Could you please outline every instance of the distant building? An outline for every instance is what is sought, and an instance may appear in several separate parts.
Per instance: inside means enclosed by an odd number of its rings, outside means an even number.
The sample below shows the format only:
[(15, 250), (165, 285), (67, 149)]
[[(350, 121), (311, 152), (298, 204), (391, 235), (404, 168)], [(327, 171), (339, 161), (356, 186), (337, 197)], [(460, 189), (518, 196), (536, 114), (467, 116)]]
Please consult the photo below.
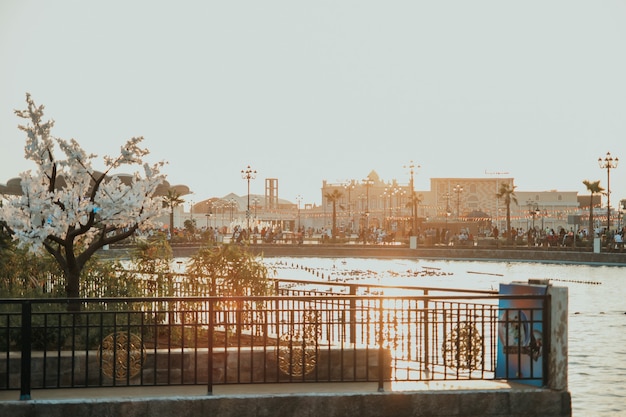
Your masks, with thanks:
[[(387, 182), (382, 181), (373, 169), (364, 179), (357, 180), (353, 179), (342, 183), (329, 183), (324, 179), (322, 186), (322, 201), (321, 210), (332, 215), (332, 204), (327, 197), (337, 190), (341, 193), (341, 197), (337, 203), (337, 225), (340, 230), (349, 233), (356, 233), (363, 228), (405, 229), (411, 218), (411, 208), (409, 200), (411, 194), (409, 185), (399, 183), (395, 180)], [(324, 227), (329, 227), (331, 220)]]
[(431, 189), (428, 193), (427, 217), (440, 219), (446, 217), (455, 220), (463, 220), (473, 213), (480, 213), (494, 222), (506, 215), (504, 202), (496, 197), (502, 184), (508, 184), (511, 188), (515, 187), (513, 178), (431, 178)]
[[(517, 204), (511, 206), (511, 211), (512, 227), (521, 228), (527, 230), (534, 225), (537, 228), (548, 228), (556, 231), (560, 228), (575, 230), (577, 225), (569, 223), (573, 216), (579, 216), (582, 220), (580, 205), (578, 198), (578, 193), (574, 191), (562, 191), (553, 190), (549, 191), (515, 191)], [(586, 223), (580, 226), (586, 228)], [(587, 218), (588, 214), (583, 217)]]
[[(271, 179), (266, 184), (265, 195), (251, 195), (250, 210), (254, 225), (260, 226), (265, 225), (278, 226), (285, 230), (295, 230), (301, 226), (318, 231), (332, 228), (332, 204), (329, 198), (336, 189), (340, 196), (336, 202), (337, 226), (340, 234), (354, 235), (364, 228), (383, 228), (395, 232), (400, 237), (406, 236), (414, 224), (418, 229), (437, 228), (470, 228), (473, 233), (489, 234), (496, 225), (502, 232), (506, 227), (506, 207), (503, 200), (496, 197), (502, 184), (508, 184), (511, 189), (515, 187), (513, 178), (430, 178), (430, 190), (414, 190), (417, 204), (414, 220), (410, 183), (399, 183), (397, 179), (382, 180), (373, 169), (365, 178), (333, 183), (323, 180), (321, 190), (322, 204), (318, 206), (310, 204), (301, 205), (277, 197), (277, 180)], [(522, 191), (514, 189), (515, 201), (510, 205), (511, 226), (525, 230), (533, 226), (537, 228), (563, 229), (587, 228), (590, 196), (580, 196), (574, 191)], [(198, 226), (232, 227), (245, 224), (247, 197), (230, 194), (220, 198), (213, 198), (193, 204), (192, 213), (179, 215), (180, 223), (186, 218), (194, 218)], [(593, 201), (595, 223), (606, 221), (606, 212), (600, 209), (601, 195), (595, 195)], [(573, 218), (578, 224), (571, 223)]]
[[(202, 228), (212, 227), (226, 230), (230, 232), (235, 226), (247, 227), (247, 220), (246, 216), (248, 200), (248, 195), (241, 196), (231, 193), (220, 198), (214, 197), (198, 202), (193, 202), (189, 212), (181, 215), (179, 223), (175, 220), (175, 226), (181, 227), (185, 220), (193, 219), (197, 227)], [(256, 226), (259, 230), (265, 227), (279, 227), (285, 230), (292, 230), (296, 227), (297, 205), (287, 200), (280, 199), (276, 196), (269, 199), (264, 196), (256, 194), (250, 194), (250, 202), (251, 230)]]
[[(417, 225), (421, 228), (432, 226), (457, 228), (469, 223), (476, 225), (475, 230), (481, 232), (488, 230), (495, 226), (502, 230), (506, 228), (506, 207), (503, 200), (496, 197), (502, 184), (507, 184), (513, 189), (514, 178), (430, 178), (430, 190), (414, 190), (418, 198), (417, 213)], [(323, 225), (329, 228), (332, 205), (327, 198), (336, 188), (342, 195), (337, 205), (337, 222), (339, 227), (348, 231), (357, 232), (362, 227), (382, 227), (399, 231), (401, 235), (411, 228), (412, 221), (411, 192), (409, 184), (401, 184), (395, 179), (383, 182), (375, 171), (371, 171), (369, 175), (360, 180), (350, 180), (343, 183), (322, 182), (322, 204), (319, 210), (324, 213)], [(580, 218), (588, 218), (581, 211), (577, 193), (572, 191), (520, 191), (515, 189), (514, 196), (517, 201), (511, 203), (511, 227), (526, 229), (533, 226), (570, 229), (576, 226), (568, 223), (572, 215), (584, 215)]]

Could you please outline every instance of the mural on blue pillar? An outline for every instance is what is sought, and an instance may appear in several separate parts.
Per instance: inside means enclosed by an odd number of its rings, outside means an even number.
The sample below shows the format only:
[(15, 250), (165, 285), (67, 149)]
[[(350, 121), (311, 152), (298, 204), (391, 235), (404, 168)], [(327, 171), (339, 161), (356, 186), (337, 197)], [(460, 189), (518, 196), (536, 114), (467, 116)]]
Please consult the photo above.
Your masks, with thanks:
[[(500, 310), (498, 324), (498, 350), (496, 368), (496, 377), (536, 386), (542, 386), (544, 373), (543, 351), (544, 346), (543, 321), (543, 298), (520, 298), (518, 299), (501, 299), (499, 305)], [(500, 284), (500, 295), (546, 295), (547, 286), (543, 285), (531, 285), (523, 283)]]

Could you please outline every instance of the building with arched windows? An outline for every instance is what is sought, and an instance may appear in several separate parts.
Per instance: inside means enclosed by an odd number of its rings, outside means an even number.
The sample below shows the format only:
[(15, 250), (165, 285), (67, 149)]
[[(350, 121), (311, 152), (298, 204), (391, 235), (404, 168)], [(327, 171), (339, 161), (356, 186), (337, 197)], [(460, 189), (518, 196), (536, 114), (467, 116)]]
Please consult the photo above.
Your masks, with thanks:
[(503, 200), (496, 197), (503, 183), (515, 191), (510, 207), (511, 227), (527, 230), (532, 226), (546, 228), (575, 228), (575, 224), (570, 224), (573, 215), (579, 215), (581, 211), (578, 193), (574, 191), (518, 191), (515, 187), (513, 178), (430, 178), (430, 190), (411, 190), (410, 184), (401, 184), (395, 179), (383, 181), (374, 170), (362, 180), (347, 180), (343, 183), (322, 182), (322, 205), (317, 209), (324, 212), (323, 222), (314, 222), (319, 227), (329, 227), (331, 214), (329, 197), (335, 189), (341, 194), (337, 206), (337, 227), (355, 234), (364, 227), (379, 227), (398, 232), (403, 237), (414, 227), (421, 229), (430, 227), (471, 228), (474, 233), (488, 234), (495, 225), (501, 230), (506, 228), (506, 206)]
[[(322, 203), (318, 205), (278, 199), (278, 192), (251, 196), (250, 212), (255, 226), (279, 226), (283, 230), (292, 231), (302, 227), (317, 233), (331, 231), (333, 218), (333, 203), (335, 207), (336, 224), (339, 236), (356, 236), (362, 229), (383, 228), (399, 237), (406, 237), (414, 230), (438, 229), (445, 228), (456, 231), (462, 228), (470, 229), (473, 233), (489, 235), (496, 226), (501, 232), (506, 229), (507, 208), (503, 200), (496, 197), (503, 184), (514, 190), (510, 208), (511, 228), (526, 230), (533, 227), (537, 229), (566, 229), (587, 228), (589, 205), (593, 205), (596, 226), (601, 226), (607, 215), (599, 209), (601, 205), (601, 195), (595, 195), (592, 202), (589, 196), (579, 196), (576, 191), (519, 191), (511, 177), (481, 178), (431, 178), (429, 190), (411, 190), (411, 183), (401, 183), (396, 179), (384, 180), (373, 170), (363, 178), (334, 183), (323, 180), (321, 190)], [(198, 226), (231, 228), (245, 223), (247, 197), (230, 194), (224, 197), (194, 202), (192, 212), (186, 215), (182, 214), (180, 218), (193, 217)], [(268, 196), (274, 196), (274, 204), (267, 204)]]

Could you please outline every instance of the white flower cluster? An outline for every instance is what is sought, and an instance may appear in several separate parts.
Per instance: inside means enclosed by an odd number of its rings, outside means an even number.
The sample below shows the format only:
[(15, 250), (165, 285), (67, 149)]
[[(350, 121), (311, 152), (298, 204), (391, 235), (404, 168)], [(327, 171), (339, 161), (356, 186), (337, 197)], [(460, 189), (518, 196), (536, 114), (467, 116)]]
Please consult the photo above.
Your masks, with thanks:
[[(43, 106), (36, 107), (31, 97), (27, 95), (28, 109), (21, 111), (16, 111), (16, 115), (29, 121), (27, 125), (19, 127), (26, 132), (25, 158), (34, 161), (38, 170), (21, 173), (22, 196), (5, 196), (5, 200), (0, 209), (0, 220), (4, 221), (21, 245), (28, 245), (36, 251), (43, 245), (73, 243), (88, 246), (98, 239), (104, 244), (107, 237), (133, 229), (143, 230), (160, 226), (154, 220), (163, 213), (162, 200), (154, 195), (157, 187), (165, 181), (165, 176), (159, 173), (164, 161), (150, 166), (143, 162), (143, 157), (150, 152), (138, 146), (144, 138), (138, 137), (130, 139), (122, 148), (120, 155), (115, 158), (108, 156), (104, 158), (105, 172), (99, 172), (92, 168), (92, 161), (96, 155), (86, 153), (74, 139), (68, 141), (50, 136), (54, 121), (43, 122)], [(140, 166), (144, 173), (137, 172), (132, 176), (116, 174), (112, 171), (122, 166)], [(56, 159), (55, 154), (58, 149), (64, 154), (65, 159)]]

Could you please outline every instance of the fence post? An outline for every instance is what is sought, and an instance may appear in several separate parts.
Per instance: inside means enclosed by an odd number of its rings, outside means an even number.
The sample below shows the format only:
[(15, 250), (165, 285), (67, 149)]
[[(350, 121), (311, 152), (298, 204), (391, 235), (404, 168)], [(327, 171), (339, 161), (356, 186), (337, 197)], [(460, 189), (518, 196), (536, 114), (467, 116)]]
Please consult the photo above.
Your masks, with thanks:
[[(424, 368), (426, 379), (430, 379), (431, 375), (430, 373), (429, 352), (430, 348), (429, 319), (429, 299), (424, 297), (423, 302), (423, 310), (424, 314), (423, 319), (423, 337), (424, 355), (423, 359), (424, 363)], [(423, 292), (424, 296), (428, 296), (429, 292), (426, 288)]]
[(378, 392), (384, 392), (384, 352), (383, 345), (384, 347), (384, 315), (383, 298), (379, 296), (378, 300), (379, 304), (379, 316), (378, 320), (379, 324), (378, 347)]
[(31, 400), (31, 336), (32, 326), (32, 306), (30, 301), (27, 300), (22, 302), (21, 329), (22, 342), (21, 351), (21, 373), (20, 378), (21, 382), (20, 395), (20, 400)]
[(556, 390), (567, 390), (568, 386), (568, 287), (561, 287), (549, 286), (547, 293), (549, 297), (550, 306), (549, 311), (549, 334), (543, 337), (549, 340), (549, 345), (546, 349), (548, 352), (548, 374), (547, 387)]
[(349, 288), (350, 288), (350, 296), (352, 296), (349, 302), (350, 307), (349, 312), (349, 320), (350, 338), (349, 342), (356, 346), (357, 341), (356, 336), (356, 326), (357, 328), (356, 319), (356, 301), (355, 297), (357, 292), (357, 286), (351, 284)]
[(214, 311), (214, 298), (210, 297), (208, 302), (209, 306), (208, 307), (209, 318), (208, 329), (208, 356), (207, 365), (208, 369), (207, 382), (208, 395), (213, 395), (213, 343), (215, 322)]

